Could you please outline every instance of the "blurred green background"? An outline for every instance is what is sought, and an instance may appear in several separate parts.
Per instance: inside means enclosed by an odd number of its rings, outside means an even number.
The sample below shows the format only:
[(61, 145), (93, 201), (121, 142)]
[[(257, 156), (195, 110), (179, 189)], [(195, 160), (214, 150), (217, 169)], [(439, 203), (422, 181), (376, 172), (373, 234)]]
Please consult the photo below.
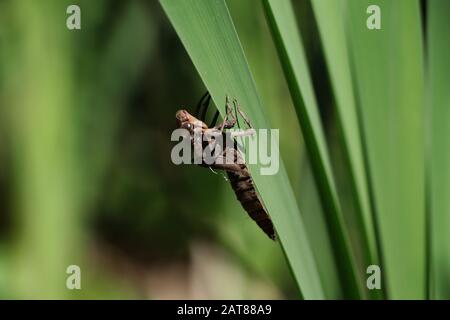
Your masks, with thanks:
[[(192, 111), (205, 89), (182, 45), (157, 1), (76, 1), (81, 9), (81, 30), (68, 30), (66, 9), (73, 1), (2, 1), (0, 6), (0, 298), (298, 298), (298, 292), (278, 243), (269, 241), (242, 209), (228, 184), (221, 176), (193, 166), (174, 166), (170, 160), (170, 135), (175, 126), (175, 112), (182, 107)], [(298, 190), (306, 187), (300, 184), (300, 171), (307, 171), (301, 152), (302, 146), (299, 130), (260, 3), (234, 0), (228, 3), (233, 15), (261, 93), (269, 106), (283, 105), (284, 112), (270, 112), (276, 127), (282, 127), (281, 145), (292, 182)], [(73, 264), (81, 266), (81, 290), (66, 290), (66, 267)]]

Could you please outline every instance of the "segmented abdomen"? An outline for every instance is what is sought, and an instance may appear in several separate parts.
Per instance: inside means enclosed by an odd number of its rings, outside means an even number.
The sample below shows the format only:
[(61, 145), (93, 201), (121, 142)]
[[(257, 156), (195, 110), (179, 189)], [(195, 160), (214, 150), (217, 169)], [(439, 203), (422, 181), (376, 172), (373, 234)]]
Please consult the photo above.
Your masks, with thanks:
[(271, 220), (259, 197), (258, 193), (255, 188), (253, 181), (245, 164), (240, 164), (241, 170), (239, 172), (233, 171), (226, 171), (237, 198), (239, 200), (243, 207), (249, 215), (268, 236), (273, 240), (275, 240), (275, 234), (273, 225)]

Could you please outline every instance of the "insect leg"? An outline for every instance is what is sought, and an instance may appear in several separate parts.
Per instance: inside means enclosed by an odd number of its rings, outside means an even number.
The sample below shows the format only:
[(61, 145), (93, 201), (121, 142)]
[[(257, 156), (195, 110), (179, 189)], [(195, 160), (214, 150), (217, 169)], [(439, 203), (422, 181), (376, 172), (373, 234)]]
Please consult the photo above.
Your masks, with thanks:
[[(198, 118), (202, 121), (205, 121), (207, 109), (209, 106), (211, 99), (209, 92), (206, 92), (201, 98), (199, 102), (197, 103), (195, 115)], [(218, 117), (219, 117), (219, 111), (216, 111), (216, 112), (213, 118), (212, 122), (209, 127), (213, 127), (216, 125)], [(202, 110), (202, 106), (203, 107), (205, 108)], [(201, 110), (202, 111), (203, 112), (200, 114)]]
[(237, 121), (237, 117), (233, 114), (233, 109), (230, 104), (228, 99), (228, 95), (227, 97), (226, 110), (227, 115), (228, 115), (233, 119), (231, 120), (233, 123), (233, 127), (234, 125)]
[(207, 110), (210, 104), (211, 98), (211, 97), (208, 92), (208, 95), (205, 102), (203, 104), (204, 107), (200, 118), (201, 121), (205, 122), (205, 121)]
[(249, 128), (253, 128), (248, 117), (246, 115), (240, 108), (240, 106), (236, 99), (235, 100), (234, 98), (233, 103), (236, 109), (237, 113), (239, 113)]
[(236, 123), (236, 119), (234, 119), (228, 120), (228, 115), (227, 115), (222, 123), (214, 127), (216, 129), (220, 130), (220, 132), (223, 132), (224, 129), (230, 129), (234, 127)]
[(210, 97), (208, 90), (201, 98), (197, 104), (195, 114), (196, 117), (199, 118), (201, 109), (204, 105), (205, 103), (205, 98), (206, 100), (209, 96)]
[(237, 164), (233, 163), (229, 164), (225, 163), (214, 163), (210, 165), (205, 164), (201, 164), (201, 166), (205, 167), (209, 167), (211, 169), (221, 170), (228, 171), (237, 172), (241, 173), (243, 171), (241, 167)]
[(211, 170), (214, 174), (218, 175), (216, 174), (221, 174), (225, 180), (225, 181), (229, 181), (229, 180), (225, 175), (223, 172), (219, 173), (215, 171), (213, 171), (215, 170), (210, 167), (212, 166), (209, 166), (210, 172)]
[(216, 125), (219, 115), (219, 111), (216, 111), (216, 112), (212, 121), (210, 125), (208, 126), (210, 127), (214, 127)]
[[(220, 132), (223, 132), (223, 129), (229, 129), (234, 127), (236, 123), (236, 118), (233, 113), (233, 110), (230, 105), (228, 96), (227, 94), (226, 101), (226, 115), (223, 122), (220, 124), (215, 126), (214, 128), (220, 130)], [(228, 120), (228, 118), (229, 117), (232, 119)]]

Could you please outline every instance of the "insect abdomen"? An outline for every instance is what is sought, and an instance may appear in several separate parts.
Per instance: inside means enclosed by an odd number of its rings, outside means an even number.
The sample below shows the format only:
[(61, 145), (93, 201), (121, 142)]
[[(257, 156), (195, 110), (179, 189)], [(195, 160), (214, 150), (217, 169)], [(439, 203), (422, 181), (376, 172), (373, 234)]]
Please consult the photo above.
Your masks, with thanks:
[(239, 201), (248, 214), (269, 237), (273, 240), (275, 240), (275, 234), (272, 222), (259, 197), (247, 168), (245, 165), (241, 165), (242, 171), (240, 172), (228, 171), (227, 173), (236, 196)]

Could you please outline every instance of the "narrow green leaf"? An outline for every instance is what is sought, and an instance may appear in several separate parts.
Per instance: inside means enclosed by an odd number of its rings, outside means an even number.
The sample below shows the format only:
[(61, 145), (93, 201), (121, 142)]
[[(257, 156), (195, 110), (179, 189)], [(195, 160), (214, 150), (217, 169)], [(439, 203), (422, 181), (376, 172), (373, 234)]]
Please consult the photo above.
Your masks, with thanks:
[[(351, 76), (350, 65), (346, 42), (345, 29), (342, 13), (343, 1), (315, 0), (312, 4), (318, 25), (336, 103), (338, 123), (342, 134), (342, 143), (350, 174), (349, 178), (353, 195), (353, 199), (356, 210), (355, 218), (360, 234), (360, 238), (363, 257), (363, 268), (359, 274), (360, 279), (365, 279), (365, 270), (368, 265), (379, 264), (376, 243), (372, 213), (370, 206), (367, 180), (359, 126)], [(368, 292), (374, 297), (378, 296), (379, 290)]]
[[(308, 238), (310, 242), (317, 265), (321, 280), (324, 284), (325, 296), (329, 298), (342, 297), (342, 292), (334, 258), (332, 247), (314, 179), (306, 152), (300, 127), (284, 75), (266, 18), (262, 1), (226, 0), (250, 66), (258, 90), (265, 104), (268, 116), (273, 126), (284, 128), (280, 137), (280, 151), (301, 212), (304, 220)], [(250, 243), (251, 251), (257, 253), (262, 250), (266, 256), (274, 254), (265, 247)], [(250, 255), (250, 259), (261, 268), (270, 269)], [(291, 137), (300, 137), (295, 140)]]
[(448, 16), (450, 5), (450, 1), (432, 0), (428, 2), (429, 11), (428, 16), (428, 92), (429, 110), (431, 117), (431, 122), (429, 128), (431, 135), (431, 149), (428, 154), (430, 197), (431, 223), (430, 227), (431, 243), (431, 286), (430, 297), (434, 299), (450, 299), (450, 234), (449, 230), (450, 224), (450, 147), (450, 92), (448, 85), (450, 78), (450, 43), (448, 39), (448, 32), (450, 28), (450, 20)]
[[(236, 97), (251, 120), (254, 128), (271, 128), (264, 113), (264, 108), (258, 94), (238, 38), (225, 3), (220, 0), (198, 0), (190, 1), (160, 0), (162, 5), (217, 106), (222, 113), (226, 95)], [(325, 298), (314, 257), (306, 235), (304, 224), (282, 162), (281, 160), (279, 173), (271, 176), (259, 174), (259, 166), (251, 166), (251, 170), (258, 189), (273, 220), (290, 265), (304, 297), (308, 299), (321, 299)]]
[(348, 298), (359, 298), (360, 294), (356, 277), (356, 268), (354, 260), (351, 254), (347, 233), (345, 231), (343, 219), (338, 200), (322, 127), (319, 116), (317, 104), (312, 85), (300, 35), (297, 28), (292, 6), (290, 1), (270, 1), (264, 2), (268, 19), (285, 73), (291, 94), (297, 113), (298, 119), (301, 125), (306, 147), (308, 152), (324, 210), (332, 242), (334, 246), (334, 252), (344, 294)]
[[(387, 288), (387, 296), (394, 299), (425, 298), (425, 239), (425, 188), (423, 86), (423, 52), (419, 1), (407, 0), (386, 1), (380, 0), (361, 0), (359, 1), (347, 1), (348, 16), (348, 31), (360, 104), (360, 111), (367, 152), (368, 169), (370, 174), (381, 246), (382, 258), (381, 271), (386, 281), (382, 286)], [(366, 25), (369, 16), (366, 12), (369, 5), (378, 5), (381, 11), (381, 30), (369, 30)]]

